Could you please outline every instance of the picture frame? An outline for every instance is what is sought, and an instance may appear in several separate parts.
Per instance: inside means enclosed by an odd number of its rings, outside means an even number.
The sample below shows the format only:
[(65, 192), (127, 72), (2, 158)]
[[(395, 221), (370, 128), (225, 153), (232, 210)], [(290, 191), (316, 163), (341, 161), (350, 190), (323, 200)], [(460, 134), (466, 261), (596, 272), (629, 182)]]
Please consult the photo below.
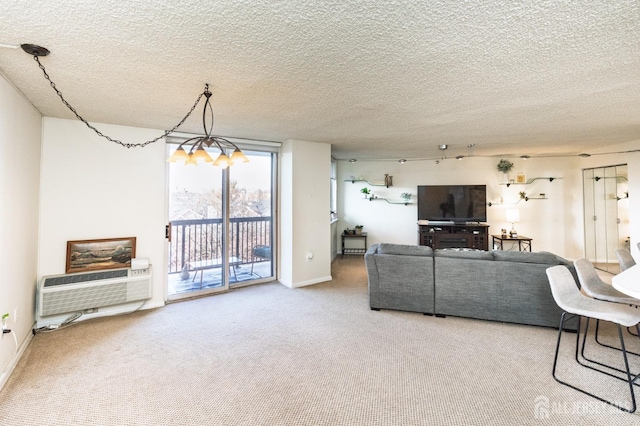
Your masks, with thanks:
[(118, 238), (67, 241), (67, 245), (65, 273), (72, 273), (108, 269), (126, 268), (131, 266), (131, 259), (135, 258), (136, 248), (136, 237), (124, 237)]

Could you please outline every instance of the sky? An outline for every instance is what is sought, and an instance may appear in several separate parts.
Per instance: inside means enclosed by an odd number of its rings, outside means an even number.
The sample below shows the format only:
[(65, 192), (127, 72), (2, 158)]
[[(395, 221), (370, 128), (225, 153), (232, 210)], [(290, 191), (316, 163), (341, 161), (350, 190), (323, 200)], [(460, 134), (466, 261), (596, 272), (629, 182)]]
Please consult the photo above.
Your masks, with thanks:
[[(170, 179), (169, 186), (172, 191), (178, 191), (186, 188), (191, 192), (206, 192), (221, 186), (221, 169), (210, 164), (206, 163), (195, 166), (186, 166), (181, 163), (169, 163), (170, 168), (169, 179)], [(230, 167), (230, 176), (232, 181), (236, 180), (239, 188), (245, 188), (250, 191), (261, 189), (267, 191), (271, 191), (271, 162), (270, 153), (255, 153), (245, 152), (250, 161), (247, 163), (238, 163)], [(214, 154), (210, 155), (215, 159)]]

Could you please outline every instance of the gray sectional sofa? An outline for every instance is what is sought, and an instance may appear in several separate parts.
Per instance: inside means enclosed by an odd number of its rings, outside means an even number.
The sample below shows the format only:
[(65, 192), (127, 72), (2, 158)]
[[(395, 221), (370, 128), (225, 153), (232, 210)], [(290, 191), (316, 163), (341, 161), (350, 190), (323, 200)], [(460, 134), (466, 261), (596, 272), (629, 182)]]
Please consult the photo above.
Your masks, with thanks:
[(409, 311), (442, 316), (447, 315), (540, 326), (558, 327), (562, 312), (553, 299), (545, 269), (555, 265), (565, 265), (575, 274), (575, 270), (571, 262), (554, 254), (545, 252), (476, 251), (449, 249), (433, 251), (430, 247), (381, 243), (370, 247), (364, 256), (368, 275), (370, 306), (373, 310), (386, 309)]

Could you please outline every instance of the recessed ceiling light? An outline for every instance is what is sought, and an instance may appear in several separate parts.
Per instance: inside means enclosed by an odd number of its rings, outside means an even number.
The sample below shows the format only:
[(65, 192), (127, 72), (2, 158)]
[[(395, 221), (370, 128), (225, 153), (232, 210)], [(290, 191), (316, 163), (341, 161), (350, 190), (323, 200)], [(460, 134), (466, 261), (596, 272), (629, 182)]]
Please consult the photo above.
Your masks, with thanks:
[(590, 154), (586, 153), (582, 153), (578, 155), (581, 157), (586, 158), (591, 156)]
[(401, 159), (400, 158), (399, 163), (403, 164), (406, 163), (407, 160), (405, 159)]
[(350, 163), (354, 163), (358, 160), (354, 159), (350, 159), (349, 161)]
[(459, 155), (457, 156), (456, 157), (457, 160), (461, 160), (465, 157), (463, 155)]
[(529, 159), (531, 157), (528, 155), (523, 155), (519, 158), (521, 158), (525, 160)]

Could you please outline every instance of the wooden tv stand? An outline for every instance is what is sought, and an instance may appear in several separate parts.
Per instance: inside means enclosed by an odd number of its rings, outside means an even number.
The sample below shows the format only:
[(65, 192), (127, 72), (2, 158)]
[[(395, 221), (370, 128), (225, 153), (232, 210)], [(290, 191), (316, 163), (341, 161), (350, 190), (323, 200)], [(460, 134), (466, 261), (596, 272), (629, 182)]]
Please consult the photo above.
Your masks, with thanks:
[(488, 250), (489, 244), (488, 225), (479, 223), (469, 224), (461, 224), (449, 223), (441, 224), (437, 222), (426, 225), (419, 225), (418, 236), (419, 245), (429, 246), (434, 249), (451, 248), (468, 248), (484, 250)]

